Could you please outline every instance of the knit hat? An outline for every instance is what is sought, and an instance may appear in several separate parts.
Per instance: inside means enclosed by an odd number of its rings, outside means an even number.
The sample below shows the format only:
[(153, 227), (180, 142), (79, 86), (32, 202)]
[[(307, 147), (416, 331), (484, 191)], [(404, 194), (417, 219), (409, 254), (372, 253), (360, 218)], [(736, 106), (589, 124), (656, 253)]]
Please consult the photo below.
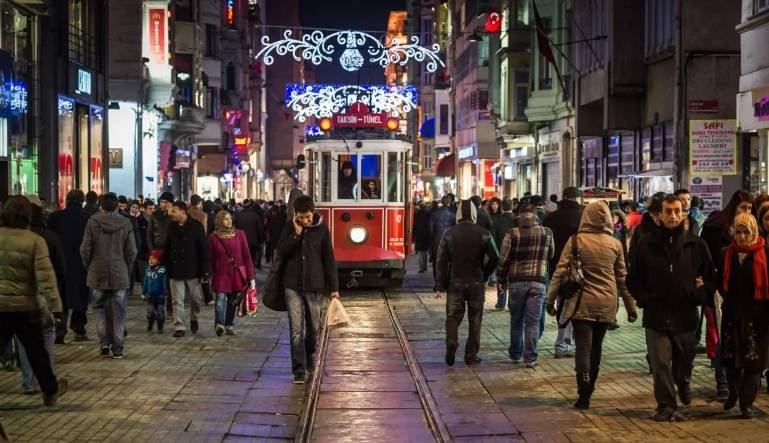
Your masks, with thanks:
[(148, 260), (150, 256), (151, 257), (155, 257), (158, 261), (158, 262), (162, 262), (163, 255), (163, 251), (159, 249), (153, 249), (155, 250), (151, 250), (148, 254)]
[(159, 201), (164, 200), (170, 203), (173, 203), (174, 201), (174, 195), (170, 192), (163, 192), (160, 196), (158, 200)]

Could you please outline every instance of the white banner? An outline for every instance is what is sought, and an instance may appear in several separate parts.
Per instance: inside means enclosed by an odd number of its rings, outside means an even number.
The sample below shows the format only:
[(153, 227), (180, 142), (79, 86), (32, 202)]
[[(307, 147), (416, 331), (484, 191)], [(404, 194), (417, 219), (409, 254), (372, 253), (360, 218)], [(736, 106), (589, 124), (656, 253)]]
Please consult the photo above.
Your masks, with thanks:
[(735, 131), (736, 125), (736, 120), (730, 119), (723, 119), (719, 120), (689, 120), (690, 169), (690, 176), (719, 175), (733, 175), (737, 173), (736, 169), (737, 165), (736, 159), (737, 143)]

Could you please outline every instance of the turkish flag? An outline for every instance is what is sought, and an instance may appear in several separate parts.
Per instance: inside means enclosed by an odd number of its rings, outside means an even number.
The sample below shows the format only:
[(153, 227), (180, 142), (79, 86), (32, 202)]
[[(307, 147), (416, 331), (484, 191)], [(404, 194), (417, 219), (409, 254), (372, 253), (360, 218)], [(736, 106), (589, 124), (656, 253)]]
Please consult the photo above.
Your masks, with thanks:
[(502, 17), (499, 11), (495, 8), (490, 8), (487, 13), (486, 17), (485, 28), (486, 33), (499, 33), (501, 29), (502, 21)]

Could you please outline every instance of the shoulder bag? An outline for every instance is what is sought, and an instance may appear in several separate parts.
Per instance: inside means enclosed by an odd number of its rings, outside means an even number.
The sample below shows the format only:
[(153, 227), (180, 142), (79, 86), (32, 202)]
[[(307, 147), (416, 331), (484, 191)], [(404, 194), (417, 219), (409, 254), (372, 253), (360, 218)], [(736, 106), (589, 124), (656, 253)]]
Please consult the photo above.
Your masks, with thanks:
[[(559, 300), (558, 307), (556, 314), (556, 320), (560, 329), (565, 328), (570, 322), (578, 310), (581, 301), (584, 285), (584, 277), (578, 243), (578, 236), (576, 233), (572, 238), (572, 243), (571, 254), (567, 270), (566, 281), (562, 282), (558, 289), (558, 296)], [(567, 300), (571, 298), (577, 294), (576, 303), (573, 312), (562, 324), (560, 319)]]

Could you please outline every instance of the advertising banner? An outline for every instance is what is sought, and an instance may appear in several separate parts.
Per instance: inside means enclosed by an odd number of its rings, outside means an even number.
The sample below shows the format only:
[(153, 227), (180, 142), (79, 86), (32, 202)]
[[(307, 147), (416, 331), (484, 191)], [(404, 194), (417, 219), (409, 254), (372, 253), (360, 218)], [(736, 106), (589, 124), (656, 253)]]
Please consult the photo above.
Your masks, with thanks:
[(721, 209), (723, 202), (722, 198), (723, 194), (723, 176), (692, 176), (690, 179), (689, 190), (692, 196), (696, 196), (702, 199), (704, 203), (704, 208), (703, 212), (707, 218), (713, 212)]
[(152, 63), (160, 65), (164, 65), (168, 63), (167, 58), (166, 23), (166, 10), (163, 8), (152, 8), (148, 10), (149, 18), (149, 26), (148, 33), (151, 58)]
[(723, 119), (719, 120), (690, 120), (689, 127), (690, 161), (690, 176), (736, 175), (737, 160), (736, 156), (737, 152), (736, 125), (736, 119)]

